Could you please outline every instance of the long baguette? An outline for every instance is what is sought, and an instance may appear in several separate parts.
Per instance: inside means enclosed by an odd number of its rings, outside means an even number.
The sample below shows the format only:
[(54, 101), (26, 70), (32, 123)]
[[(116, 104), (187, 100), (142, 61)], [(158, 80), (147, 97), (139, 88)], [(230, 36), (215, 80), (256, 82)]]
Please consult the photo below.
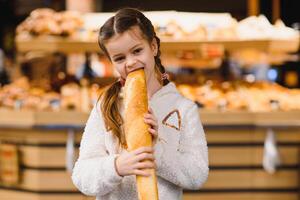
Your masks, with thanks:
[[(124, 106), (125, 118), (125, 135), (127, 143), (128, 151), (131, 151), (144, 146), (152, 146), (152, 139), (151, 135), (148, 130), (149, 126), (144, 121), (144, 114), (148, 112), (148, 107), (147, 90), (144, 69), (139, 69), (128, 74), (125, 84)], [(158, 200), (157, 177), (154, 169), (148, 169), (146, 170), (152, 174), (148, 177), (138, 176), (136, 178), (139, 200)]]

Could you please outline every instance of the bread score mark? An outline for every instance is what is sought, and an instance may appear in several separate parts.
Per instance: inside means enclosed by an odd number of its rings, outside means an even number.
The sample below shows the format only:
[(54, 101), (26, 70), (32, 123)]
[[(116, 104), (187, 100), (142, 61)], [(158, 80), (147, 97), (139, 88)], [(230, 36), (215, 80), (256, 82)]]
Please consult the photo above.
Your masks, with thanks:
[(181, 116), (178, 110), (177, 109), (172, 111), (163, 119), (162, 124), (163, 124), (167, 126), (175, 129), (179, 131), (180, 131), (181, 125)]

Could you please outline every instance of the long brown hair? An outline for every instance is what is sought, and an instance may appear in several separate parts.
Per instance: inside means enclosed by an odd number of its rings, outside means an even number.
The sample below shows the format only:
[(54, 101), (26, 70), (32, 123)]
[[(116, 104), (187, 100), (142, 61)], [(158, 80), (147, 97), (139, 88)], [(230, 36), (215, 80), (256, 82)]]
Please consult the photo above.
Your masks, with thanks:
[[(143, 37), (150, 43), (155, 39), (157, 43), (158, 49), (157, 55), (155, 57), (155, 70), (158, 79), (163, 86), (169, 83), (169, 80), (165, 79), (161, 82), (161, 74), (165, 74), (165, 69), (161, 62), (160, 55), (160, 39), (156, 35), (154, 28), (150, 20), (143, 15), (143, 13), (136, 9), (130, 8), (123, 8), (118, 11), (114, 16), (108, 19), (100, 29), (98, 38), (98, 42), (101, 49), (111, 61), (111, 59), (105, 46), (105, 42), (106, 42), (116, 34), (121, 34), (128, 30), (134, 26), (138, 26), (141, 31)], [(107, 130), (112, 132), (119, 140), (121, 146), (125, 148), (127, 147), (125, 137), (122, 133), (121, 127), (123, 123), (123, 120), (120, 114), (119, 109), (120, 101), (118, 97), (120, 91), (122, 86), (119, 80), (112, 84), (105, 89), (98, 99), (101, 99), (101, 109), (105, 125)]]

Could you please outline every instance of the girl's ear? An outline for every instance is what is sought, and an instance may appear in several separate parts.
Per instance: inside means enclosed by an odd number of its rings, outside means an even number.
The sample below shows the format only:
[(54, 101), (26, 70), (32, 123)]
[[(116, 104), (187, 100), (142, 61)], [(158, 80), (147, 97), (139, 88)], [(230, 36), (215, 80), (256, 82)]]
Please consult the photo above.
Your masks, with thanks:
[(154, 56), (156, 56), (158, 52), (158, 48), (157, 41), (154, 37), (151, 43), (151, 48)]

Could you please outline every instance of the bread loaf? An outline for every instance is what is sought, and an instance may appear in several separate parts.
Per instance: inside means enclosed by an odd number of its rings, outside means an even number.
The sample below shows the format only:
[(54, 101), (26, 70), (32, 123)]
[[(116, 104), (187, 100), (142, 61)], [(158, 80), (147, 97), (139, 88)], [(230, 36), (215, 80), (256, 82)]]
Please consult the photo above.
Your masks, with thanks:
[[(152, 139), (151, 135), (148, 130), (149, 126), (144, 121), (144, 114), (148, 112), (148, 107), (147, 90), (144, 69), (140, 69), (132, 72), (127, 76), (125, 86), (124, 105), (125, 119), (124, 117), (125, 125), (125, 134), (128, 150), (131, 151), (144, 146), (152, 146)], [(152, 174), (148, 177), (141, 176), (137, 176), (136, 178), (139, 200), (158, 200), (157, 178), (156, 176), (155, 169), (145, 169)]]

